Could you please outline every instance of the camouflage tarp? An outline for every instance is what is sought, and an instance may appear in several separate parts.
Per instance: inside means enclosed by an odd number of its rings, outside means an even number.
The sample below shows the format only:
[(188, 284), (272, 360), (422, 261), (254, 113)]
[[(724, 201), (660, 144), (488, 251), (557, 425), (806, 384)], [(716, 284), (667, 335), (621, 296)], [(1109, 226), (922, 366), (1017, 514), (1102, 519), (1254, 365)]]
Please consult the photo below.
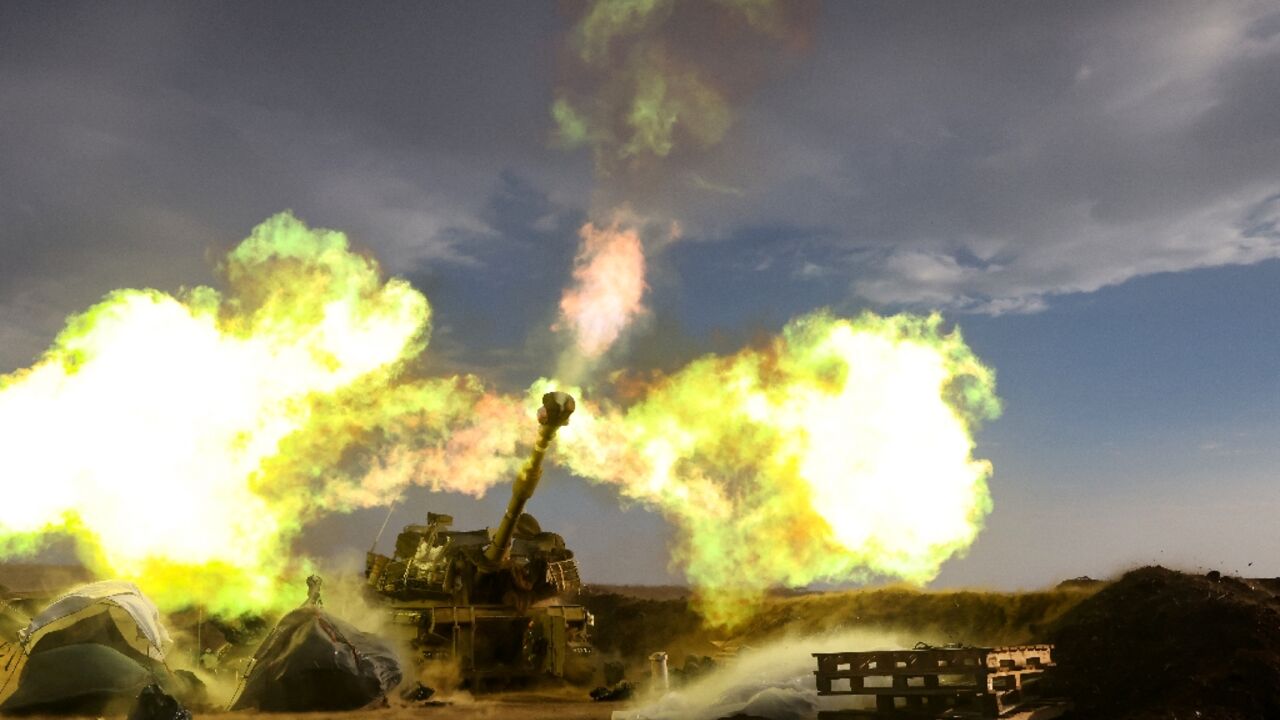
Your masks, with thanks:
[(283, 617), (258, 649), (245, 679), (231, 704), (231, 710), (252, 709), (298, 712), (348, 710), (366, 706), (385, 697), (400, 683), (402, 676), (400, 664), (390, 646), (378, 637), (362, 631), (315, 606), (304, 606)]

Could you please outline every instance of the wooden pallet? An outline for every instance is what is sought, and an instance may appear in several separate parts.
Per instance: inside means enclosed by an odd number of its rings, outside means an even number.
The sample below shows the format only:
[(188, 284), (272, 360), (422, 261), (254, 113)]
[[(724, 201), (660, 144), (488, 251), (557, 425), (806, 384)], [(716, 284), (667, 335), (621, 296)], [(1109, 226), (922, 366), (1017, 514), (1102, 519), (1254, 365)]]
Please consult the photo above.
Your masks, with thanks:
[[(1052, 645), (1029, 645), (994, 648), (957, 647), (814, 654), (819, 666), (815, 673), (819, 696), (858, 696), (875, 698), (875, 710), (823, 711), (821, 718), (889, 717), (896, 718), (1005, 718), (1038, 697), (1036, 686), (1046, 671), (1053, 667)], [(1042, 714), (1029, 717), (1053, 717)]]

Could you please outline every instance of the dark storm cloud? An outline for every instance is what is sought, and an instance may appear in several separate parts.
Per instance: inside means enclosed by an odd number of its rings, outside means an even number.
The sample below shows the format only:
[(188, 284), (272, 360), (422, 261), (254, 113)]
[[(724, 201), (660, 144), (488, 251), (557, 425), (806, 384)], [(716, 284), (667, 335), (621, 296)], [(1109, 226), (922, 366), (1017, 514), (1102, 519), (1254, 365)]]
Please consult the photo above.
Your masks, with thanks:
[[(760, 70), (752, 93), (729, 94), (737, 104), (722, 144), (673, 154), (642, 177), (593, 178), (591, 153), (553, 149), (551, 108), (572, 20), (550, 3), (258, 3), (134, 4), (9, 2), (0, 9), (0, 370), (25, 365), (44, 348), (65, 317), (115, 287), (147, 285), (168, 289), (209, 281), (209, 260), (270, 214), (290, 207), (308, 222), (342, 229), (436, 296), (439, 349), (462, 365), (471, 351), (514, 369), (520, 354), (549, 352), (538, 336), (565, 278), (583, 209), (628, 201), (657, 220), (679, 219), (689, 240), (719, 240), (714, 249), (653, 258), (655, 294), (727, 277), (758, 285), (764, 272), (773, 296), (1001, 312), (1037, 309), (1058, 293), (1088, 291), (1142, 274), (1253, 262), (1280, 254), (1280, 13), (1264, 2), (885, 3), (827, 3), (803, 52), (779, 53), (765, 41), (757, 54), (783, 63)], [(712, 36), (699, 50), (712, 68), (736, 65)], [(695, 288), (686, 293), (704, 316), (720, 302)], [(680, 317), (676, 322), (699, 329), (715, 325), (714, 317)], [(517, 322), (534, 329), (517, 339)]]
[(442, 8), (417, 4), (383, 5), (374, 13), (352, 3), (80, 4), (6, 3), (0, 10), (0, 187), (0, 371), (24, 365), (45, 347), (66, 314), (79, 310), (113, 288), (145, 285), (168, 289), (210, 281), (210, 260), (267, 216), (290, 207), (311, 224), (341, 228), (378, 255), (392, 272), (406, 272), (427, 264), (474, 264), (485, 244), (505, 240), (483, 217), (491, 194), (502, 191), (502, 172), (535, 169), (537, 177), (583, 195), (575, 168), (590, 163), (546, 148), (556, 13), (548, 6), (486, 4)]
[[(812, 57), (751, 104), (725, 144), (697, 164), (682, 168), (685, 179), (654, 205), (669, 207), (690, 221), (690, 233), (732, 238), (742, 224), (787, 222), (830, 228), (855, 300), (996, 312), (1038, 309), (1055, 293), (1089, 291), (1142, 274), (1257, 261), (1280, 255), (1280, 236), (1249, 232), (1280, 187), (1280, 41), (1274, 4), (1237, 2), (909, 3), (827, 3)], [(739, 189), (735, 193), (699, 191), (697, 179)]]

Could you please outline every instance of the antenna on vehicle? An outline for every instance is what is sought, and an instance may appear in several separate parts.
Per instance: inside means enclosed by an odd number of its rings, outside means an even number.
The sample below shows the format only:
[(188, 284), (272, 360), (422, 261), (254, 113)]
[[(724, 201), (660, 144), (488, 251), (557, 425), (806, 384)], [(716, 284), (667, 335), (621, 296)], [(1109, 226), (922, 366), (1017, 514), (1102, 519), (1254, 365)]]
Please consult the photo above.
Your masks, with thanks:
[(386, 516), (373, 542), (369, 551), (371, 553), (375, 552), (378, 544), (390, 520), (396, 504), (400, 498), (398, 496), (389, 504)]

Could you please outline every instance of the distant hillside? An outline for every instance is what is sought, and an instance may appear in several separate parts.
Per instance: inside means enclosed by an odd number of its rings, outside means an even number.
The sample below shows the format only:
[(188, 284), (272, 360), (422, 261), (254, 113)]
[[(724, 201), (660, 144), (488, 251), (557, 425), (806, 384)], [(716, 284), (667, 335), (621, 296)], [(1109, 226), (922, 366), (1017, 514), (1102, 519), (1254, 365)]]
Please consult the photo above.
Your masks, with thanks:
[(86, 568), (76, 565), (61, 565), (26, 563), (0, 564), (0, 592), (27, 595), (54, 595), (72, 586), (96, 580)]
[(712, 655), (727, 643), (734, 646), (757, 646), (786, 635), (822, 635), (841, 630), (888, 630), (934, 644), (955, 643), (989, 646), (1044, 641), (1051, 626), (1069, 611), (1106, 585), (1101, 583), (1084, 587), (1068, 586), (1043, 591), (1012, 593), (965, 591), (925, 591), (902, 588), (817, 592), (767, 598), (761, 611), (740, 628), (727, 629), (705, 628), (687, 596), (664, 597), (647, 589), (618, 588), (628, 593), (607, 593), (597, 586), (578, 598), (596, 617), (593, 641), (602, 652), (636, 663), (656, 651), (666, 651), (674, 658), (683, 658), (686, 654)]
[(617, 595), (636, 599), (665, 601), (670, 600), (687, 600), (693, 592), (689, 587), (673, 585), (611, 585), (593, 584), (584, 589), (584, 594), (601, 595)]

